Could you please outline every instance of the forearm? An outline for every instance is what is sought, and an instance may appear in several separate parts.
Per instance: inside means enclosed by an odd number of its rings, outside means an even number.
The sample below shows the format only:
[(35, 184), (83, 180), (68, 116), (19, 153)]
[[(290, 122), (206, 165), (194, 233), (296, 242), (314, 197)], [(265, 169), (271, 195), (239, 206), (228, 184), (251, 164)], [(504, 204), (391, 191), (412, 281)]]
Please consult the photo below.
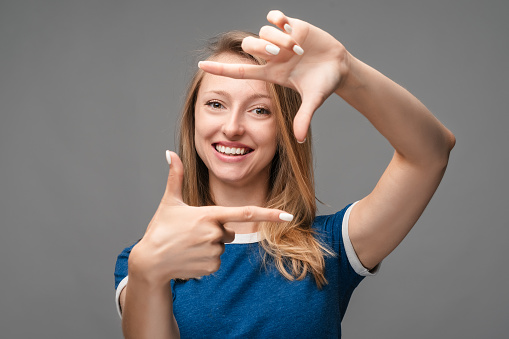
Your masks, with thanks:
[(129, 281), (125, 288), (125, 295), (124, 302), (122, 306), (122, 327), (125, 338), (180, 338), (179, 330), (175, 319), (173, 315), (172, 295), (170, 283), (157, 283), (148, 279), (141, 273), (139, 269), (134, 267), (130, 257)]
[(447, 162), (448, 155), (455, 142), (453, 134), (435, 118), (432, 114), (421, 102), (405, 89), (374, 69), (349, 54), (348, 71), (343, 82), (335, 92), (365, 116), (374, 126), (391, 144), (402, 157), (413, 163), (427, 165), (438, 162)]

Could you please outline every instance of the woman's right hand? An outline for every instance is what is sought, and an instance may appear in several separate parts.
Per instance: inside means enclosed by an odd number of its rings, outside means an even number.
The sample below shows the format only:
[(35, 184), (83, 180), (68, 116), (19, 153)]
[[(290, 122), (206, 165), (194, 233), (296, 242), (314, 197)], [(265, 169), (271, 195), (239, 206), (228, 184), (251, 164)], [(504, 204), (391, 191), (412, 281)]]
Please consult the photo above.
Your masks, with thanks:
[[(208, 206), (202, 207), (194, 207), (186, 205), (182, 198), (183, 165), (177, 154), (167, 151), (167, 158), (170, 165), (170, 169), (165, 193), (156, 212), (147, 228), (144, 236), (132, 250), (129, 259), (129, 274), (131, 278), (135, 275), (143, 280), (153, 283), (164, 284), (175, 278), (187, 279), (208, 275), (218, 270), (221, 262), (220, 257), (224, 250), (224, 243), (233, 241), (235, 233), (222, 225), (227, 222), (258, 222), (262, 221), (283, 222), (280, 216), (284, 211), (253, 206), (235, 207)], [(291, 216), (287, 214), (285, 219)]]
[[(223, 63), (211, 60), (201, 61), (198, 66), (208, 73), (240, 79), (256, 79), (278, 84), (296, 90), (301, 95), (302, 103), (294, 119), (294, 133), (298, 141), (303, 142), (306, 137), (314, 112), (322, 105), (324, 101), (340, 87), (349, 73), (351, 56), (342, 44), (327, 32), (305, 21), (287, 16), (278, 10), (271, 10), (266, 19), (277, 27), (264, 26), (260, 29), (259, 38), (249, 37), (243, 38), (242, 49), (247, 53), (264, 59), (267, 64), (259, 65), (245, 63), (237, 64)], [(268, 48), (272, 48), (273, 52), (269, 52)]]

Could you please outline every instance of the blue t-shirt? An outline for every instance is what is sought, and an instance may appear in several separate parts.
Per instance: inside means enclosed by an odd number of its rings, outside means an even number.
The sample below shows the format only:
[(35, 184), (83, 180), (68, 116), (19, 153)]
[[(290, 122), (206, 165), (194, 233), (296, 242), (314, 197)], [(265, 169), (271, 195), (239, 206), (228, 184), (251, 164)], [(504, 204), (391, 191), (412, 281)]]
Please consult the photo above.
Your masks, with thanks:
[[(312, 275), (308, 275), (304, 280), (290, 281), (282, 276), (276, 268), (262, 263), (261, 249), (257, 241), (243, 235), (238, 235), (233, 243), (226, 244), (224, 253), (221, 257), (221, 268), (212, 275), (186, 281), (171, 281), (173, 296), (173, 310), (182, 338), (232, 338), (236, 337), (251, 338), (337, 338), (341, 336), (341, 322), (353, 291), (365, 275), (372, 275), (359, 262), (348, 237), (348, 219), (352, 204), (336, 214), (316, 217), (313, 225), (318, 237), (339, 255), (326, 258), (325, 275), (329, 283), (319, 290)], [(115, 273), (115, 286), (117, 290), (117, 299), (127, 280), (128, 269), (127, 265), (128, 257), (133, 245), (125, 249), (118, 257)]]

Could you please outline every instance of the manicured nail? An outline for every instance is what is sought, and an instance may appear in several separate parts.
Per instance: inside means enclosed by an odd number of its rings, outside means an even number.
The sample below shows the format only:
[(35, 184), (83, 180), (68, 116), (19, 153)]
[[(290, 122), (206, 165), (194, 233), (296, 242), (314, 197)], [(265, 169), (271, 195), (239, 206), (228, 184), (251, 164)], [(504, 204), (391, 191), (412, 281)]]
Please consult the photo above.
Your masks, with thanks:
[(306, 142), (306, 138), (302, 141), (297, 140), (298, 143), (301, 144), (302, 144)]
[(269, 53), (273, 55), (278, 55), (279, 51), (280, 53), (280, 48), (274, 45), (267, 45), (265, 48), (265, 50)]
[(285, 24), (284, 27), (285, 31), (289, 34), (291, 34), (293, 31), (292, 27), (288, 24)]
[(284, 221), (292, 221), (293, 219), (293, 215), (288, 213), (280, 213), (279, 218)]
[(168, 163), (168, 165), (171, 165), (171, 160), (170, 151), (168, 150), (166, 150), (166, 159)]
[(198, 67), (201, 68), (202, 62), (203, 61), (199, 61), (198, 63)]
[(298, 45), (294, 45), (293, 50), (296, 54), (301, 55), (304, 53), (304, 50), (299, 46)]

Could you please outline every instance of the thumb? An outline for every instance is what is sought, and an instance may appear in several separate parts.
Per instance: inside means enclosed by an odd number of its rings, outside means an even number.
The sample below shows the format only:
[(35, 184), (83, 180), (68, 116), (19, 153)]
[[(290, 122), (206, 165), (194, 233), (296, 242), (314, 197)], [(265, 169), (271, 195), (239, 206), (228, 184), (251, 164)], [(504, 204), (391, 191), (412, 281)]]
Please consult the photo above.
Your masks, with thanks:
[(166, 150), (166, 158), (169, 165), (169, 173), (165, 192), (162, 201), (168, 204), (173, 205), (177, 202), (182, 202), (182, 185), (183, 181), (184, 171), (183, 165), (178, 155), (176, 153)]
[(225, 231), (223, 236), (221, 240), (222, 240), (223, 243), (230, 243), (234, 241), (235, 237), (235, 232), (232, 230), (228, 228), (223, 226), (223, 227)]
[(294, 125), (293, 123), (295, 137), (299, 143), (303, 143), (305, 141), (311, 122), (313, 115), (317, 109), (321, 106), (324, 101), (324, 96), (317, 93), (315, 94), (308, 94), (302, 96), (302, 102), (300, 107), (294, 119)]

